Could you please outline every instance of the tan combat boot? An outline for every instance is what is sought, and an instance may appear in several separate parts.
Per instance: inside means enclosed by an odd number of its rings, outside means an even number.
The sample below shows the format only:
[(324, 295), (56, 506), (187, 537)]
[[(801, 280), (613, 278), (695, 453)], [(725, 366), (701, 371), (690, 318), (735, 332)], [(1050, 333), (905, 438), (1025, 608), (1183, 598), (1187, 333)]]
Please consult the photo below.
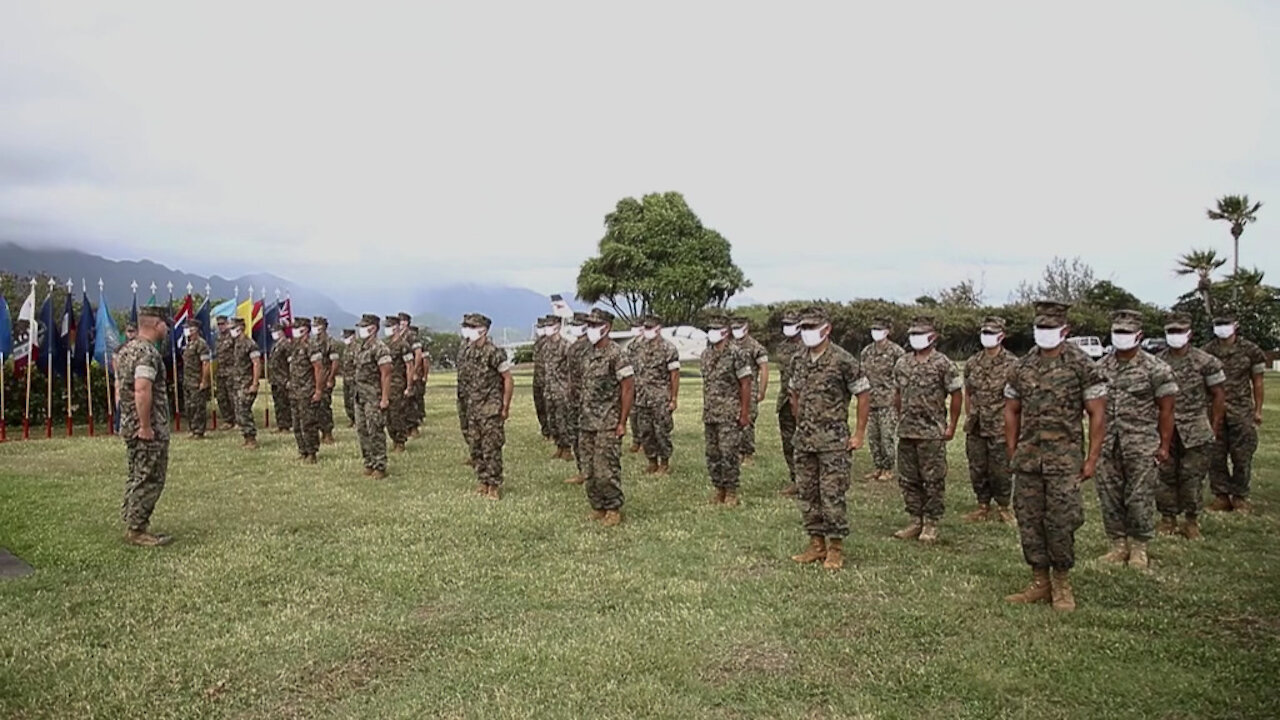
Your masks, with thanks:
[(629, 450), (630, 454), (638, 454), (642, 448), (641, 444), (637, 443), (633, 443)]
[(419, 429), (415, 427), (410, 432), (410, 438), (416, 438), (420, 437), (420, 433)]
[(938, 529), (936, 521), (932, 520), (925, 520), (918, 537), (919, 541), (926, 544), (932, 544), (936, 542), (938, 538)]
[(1128, 562), (1130, 554), (1130, 548), (1127, 538), (1111, 539), (1111, 548), (1109, 552), (1098, 558), (1098, 561), (1103, 563), (1123, 565)]
[(1074, 598), (1069, 576), (1069, 570), (1054, 570), (1052, 574), (1052, 606), (1055, 611), (1064, 612), (1072, 612), (1077, 608)]
[(740, 500), (736, 490), (726, 490), (724, 497), (724, 504), (729, 507), (738, 507), (740, 504)]
[(172, 538), (167, 535), (154, 535), (148, 532), (144, 529), (135, 529), (129, 528), (125, 534), (125, 541), (133, 545), (143, 547), (156, 547), (166, 545), (172, 543)]
[(593, 509), (589, 515), (587, 519), (594, 521), (600, 521), (604, 519), (606, 515), (606, 511), (601, 509)]
[(726, 498), (726, 489), (722, 488), (716, 488), (709, 500), (709, 503), (715, 505), (724, 503)]
[(824, 569), (835, 571), (842, 569), (843, 565), (842, 543), (842, 539), (838, 538), (833, 538), (827, 541), (827, 546), (825, 558), (823, 565)]
[(1181, 529), (1181, 534), (1188, 540), (1202, 540), (1203, 536), (1198, 522), (1198, 518), (1194, 516), (1187, 516)]
[(806, 564), (824, 560), (826, 558), (827, 548), (825, 537), (820, 535), (810, 536), (810, 544), (806, 550), (799, 554), (792, 556), (792, 560), (797, 563)]
[(740, 460), (740, 465), (744, 467), (750, 466), (754, 466), (755, 462), (754, 455), (743, 455)]
[(1207, 510), (1214, 512), (1229, 512), (1233, 509), (1233, 505), (1232, 501), (1228, 495), (1216, 495), (1214, 501), (1208, 506)]
[(321, 441), (324, 444), (332, 445), (336, 443), (333, 435), (331, 431), (323, 434)]
[(656, 474), (663, 476), (669, 476), (670, 472), (669, 459), (660, 459), (659, 462), (659, 466), (658, 470)]
[(962, 520), (967, 523), (974, 523), (985, 522), (991, 519), (991, 511), (989, 503), (980, 503), (977, 509), (963, 516)]
[(369, 467), (365, 467), (362, 473), (366, 476), (370, 476), (374, 473), (374, 469)]
[(463, 466), (474, 467), (474, 460), (469, 457), (462, 462)]
[(873, 469), (873, 470), (863, 475), (863, 480), (870, 481), (879, 479), (881, 471), (877, 469)]
[(1017, 524), (1016, 517), (1011, 509), (1006, 505), (997, 504), (997, 510), (999, 522), (1007, 525), (1014, 526)]
[(1031, 583), (1020, 592), (1006, 596), (1004, 601), (1014, 604), (1033, 604), (1051, 601), (1052, 592), (1049, 569), (1033, 569), (1033, 577)]
[(393, 452), (406, 452), (406, 447), (405, 443), (401, 442), (394, 443), (392, 448)]
[(787, 497), (794, 497), (798, 495), (798, 487), (796, 483), (792, 482), (784, 486), (780, 492), (780, 495)]
[(1149, 559), (1147, 551), (1148, 544), (1145, 542), (1131, 539), (1129, 542), (1129, 549), (1128, 566), (1136, 570), (1145, 571), (1149, 569)]
[(485, 495), (488, 499), (498, 501), (496, 500), (501, 500), (501, 490), (499, 486), (495, 485), (488, 485)]
[(882, 470), (879, 474), (877, 480), (883, 482), (889, 482), (894, 480), (896, 476), (895, 471), (891, 470)]
[(644, 470), (645, 474), (652, 475), (658, 474), (660, 467), (656, 459), (651, 459), (648, 461), (648, 465), (645, 471)]
[(308, 454), (304, 460), (304, 464), (311, 464), (313, 465), (318, 463), (318, 456), (315, 454)]
[(1234, 496), (1231, 499), (1232, 509), (1236, 512), (1247, 515), (1252, 513), (1253, 507), (1246, 497)]
[(250, 437), (245, 439), (243, 445), (245, 449), (258, 449), (258, 443), (256, 438)]
[(911, 523), (893, 534), (894, 538), (905, 540), (914, 539), (919, 537), (923, 529), (923, 523), (921, 518), (912, 518)]
[(487, 486), (483, 483), (477, 483), (475, 490), (476, 495), (485, 496), (487, 495)]
[(575, 475), (563, 481), (567, 484), (571, 484), (578, 485), (585, 483), (585, 478), (579, 474), (580, 475)]
[(1157, 534), (1168, 536), (1177, 534), (1178, 530), (1176, 516), (1170, 515), (1163, 515), (1157, 526)]
[(607, 510), (601, 524), (606, 527), (614, 527), (622, 523), (622, 517), (620, 511), (616, 510)]
[(370, 477), (375, 480), (379, 480), (387, 478), (387, 472), (384, 470), (374, 470), (370, 473)]

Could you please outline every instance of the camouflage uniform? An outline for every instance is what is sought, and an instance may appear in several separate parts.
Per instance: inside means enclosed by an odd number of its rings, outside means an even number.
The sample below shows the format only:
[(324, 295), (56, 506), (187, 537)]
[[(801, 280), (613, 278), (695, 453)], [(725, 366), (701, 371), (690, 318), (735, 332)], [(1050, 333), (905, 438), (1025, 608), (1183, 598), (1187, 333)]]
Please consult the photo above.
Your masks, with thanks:
[[(750, 397), (750, 425), (741, 431), (741, 457), (748, 458), (754, 456), (756, 451), (756, 441), (755, 426), (758, 415), (758, 394), (763, 382), (762, 375), (768, 372), (769, 357), (767, 351), (761, 344), (748, 334), (739, 340), (731, 338), (731, 342), (737, 344), (750, 358), (753, 370)], [(748, 325), (746, 318), (736, 317), (730, 322), (736, 327), (744, 328)]]
[[(1169, 366), (1139, 348), (1135, 357), (1125, 360), (1115, 351), (1097, 363), (1098, 371), (1108, 382), (1106, 434), (1096, 484), (1105, 533), (1113, 540), (1131, 539), (1146, 543), (1155, 535), (1155, 492), (1159, 474), (1155, 459), (1161, 440), (1158, 430), (1158, 400), (1175, 395), (1179, 389)], [(1113, 322), (1113, 332), (1138, 332), (1141, 328), (1141, 315), (1128, 311), (1118, 311)]]
[[(701, 368), (703, 383), (703, 417), (707, 466), (711, 484), (717, 489), (736, 493), (739, 483), (744, 430), (740, 425), (740, 384), (742, 379), (752, 379), (757, 367), (749, 350), (729, 339), (718, 345), (708, 344), (701, 357)], [(727, 334), (728, 320), (713, 316), (708, 323), (708, 329), (721, 329)]]
[(568, 402), (568, 393), (571, 382), (569, 372), (568, 351), (571, 346), (570, 342), (557, 334), (547, 338), (547, 343), (544, 348), (547, 378), (545, 392), (546, 408), (549, 430), (558, 450), (572, 450), (576, 443), (570, 429), (570, 408)]
[[(579, 477), (586, 478), (587, 470), (583, 452), (579, 445), (581, 438), (581, 416), (582, 360), (587, 350), (591, 347), (584, 334), (571, 342), (565, 349), (565, 362), (569, 381), (566, 394), (567, 406), (567, 422)], [(586, 321), (587, 313), (575, 313), (573, 324), (580, 328)]]
[[(467, 403), (467, 398), (464, 386), (461, 382), (456, 381), (456, 404), (459, 421), (460, 430), (467, 448), (467, 455), (469, 459), (472, 457), (474, 444), (468, 424)], [(456, 361), (456, 373), (459, 378), (462, 374), (470, 361), (470, 343), (464, 339), (459, 348)]]
[(536, 414), (542, 438), (552, 438), (552, 433), (550, 426), (547, 398), (547, 359), (546, 350), (549, 339), (541, 333), (547, 327), (546, 318), (539, 318), (536, 325), (539, 333), (533, 344), (533, 359), (534, 365), (532, 389)]
[[(848, 421), (849, 404), (853, 397), (860, 397), (860, 402), (867, 402), (872, 387), (863, 373), (858, 359), (832, 342), (817, 356), (805, 347), (792, 354), (787, 391), (796, 397), (796, 430), (793, 438), (797, 485), (797, 502), (806, 532), (811, 537), (842, 539), (847, 536), (849, 529), (846, 512), (846, 494), (850, 485), (851, 457), (848, 444), (851, 437)], [(807, 327), (820, 326), (828, 322), (824, 312), (810, 308), (799, 319)]]
[[(505, 353), (486, 336), (481, 342), (471, 342), (467, 364), (459, 370), (458, 382), (466, 396), (468, 431), (472, 438), (471, 455), (478, 481), (481, 485), (497, 488), (503, 486), (503, 448), (505, 444), (505, 428), (502, 416), (504, 385), (504, 377), (512, 371), (512, 365)], [(492, 322), (482, 314), (467, 314), (463, 322), (468, 326), (489, 328)]]
[[(585, 341), (584, 349), (578, 352), (577, 364), (581, 372), (575, 375), (578, 405), (579, 457), (587, 497), (592, 508), (598, 511), (618, 511), (624, 503), (620, 463), (621, 439), (615, 431), (623, 420), (621, 410), (624, 380), (635, 375), (632, 366), (625, 360), (619, 347), (606, 337), (597, 346)], [(608, 325), (614, 320), (612, 314), (596, 309), (590, 316), (591, 323)]]
[(408, 419), (408, 425), (411, 436), (417, 432), (425, 418), (425, 397), (427, 377), (427, 370), (429, 366), (430, 356), (425, 349), (422, 335), (416, 326), (411, 326), (409, 330), (409, 336), (410, 351), (414, 356), (415, 376), (410, 399)]
[[(403, 332), (397, 331), (384, 342), (392, 354), (391, 395), (387, 416), (387, 431), (395, 446), (402, 446), (407, 441), (409, 430), (408, 422), (409, 402), (405, 394), (408, 387), (408, 365), (413, 359), (413, 354)], [(399, 322), (399, 316), (387, 316), (388, 325), (394, 328)]]
[(310, 321), (304, 317), (295, 320), (295, 337), (289, 341), (289, 386), (294, 435), (300, 457), (313, 458), (318, 454), (319, 445), (318, 402), (313, 400), (316, 387), (316, 373), (324, 354), (314, 345), (310, 336), (299, 337), (300, 330), (310, 329)]
[[(670, 459), (673, 450), (671, 437), (673, 422), (671, 408), (671, 373), (680, 371), (679, 353), (675, 345), (660, 335), (652, 340), (637, 337), (628, 347), (633, 347), (630, 360), (635, 374), (635, 407), (632, 416), (636, 423), (636, 432), (634, 440), (642, 445), (646, 456), (652, 462), (664, 463)], [(646, 318), (646, 325), (654, 329), (660, 325), (654, 317)]]
[[(1014, 504), (1024, 559), (1033, 569), (1067, 571), (1075, 565), (1074, 534), (1084, 522), (1079, 476), (1085, 451), (1081, 418), (1086, 403), (1107, 396), (1106, 382), (1088, 356), (1076, 346), (1064, 342), (1059, 355), (1052, 357), (1035, 348), (1013, 366), (1005, 390), (1006, 399), (1019, 401), (1021, 405), (1019, 434), (1010, 467), (1014, 475)], [(1065, 325), (1066, 305), (1040, 302), (1037, 306), (1036, 325), (1061, 327)]]
[(226, 330), (219, 330), (215, 338), (215, 363), (214, 374), (217, 411), (222, 417), (228, 428), (235, 426), (236, 410), (234, 386), (234, 339), (227, 328)]
[(185, 407), (188, 418), (189, 428), (193, 436), (202, 437), (206, 431), (209, 395), (209, 388), (201, 388), (203, 364), (212, 361), (211, 349), (198, 332), (193, 336), (188, 336), (183, 353), (183, 384), (185, 396)]
[[(963, 380), (954, 362), (935, 349), (924, 357), (914, 352), (903, 356), (895, 363), (894, 378), (900, 401), (901, 412), (898, 430), (898, 476), (907, 515), (936, 523), (944, 515), (945, 483), (947, 467), (945, 432), (947, 425), (947, 398), (963, 388)], [(911, 332), (933, 332), (932, 321), (919, 317), (912, 326)]]
[(360, 326), (372, 328), (372, 334), (366, 338), (354, 341), (348, 348), (346, 356), (350, 358), (350, 373), (344, 372), (344, 388), (349, 384), (353, 392), (354, 412), (363, 465), (366, 470), (386, 472), (388, 462), (387, 453), (386, 414), (381, 407), (382, 392), (381, 379), (381, 369), (393, 363), (391, 352), (377, 334), (378, 316), (363, 315)]
[[(231, 363), (234, 373), (232, 377), (237, 425), (240, 429), (243, 437), (247, 440), (256, 438), (256, 426), (253, 409), (257, 396), (256, 391), (251, 391), (253, 380), (253, 365), (255, 361), (260, 361), (261, 353), (256, 343), (247, 334), (243, 333), (234, 339), (231, 348)], [(239, 323), (239, 329), (243, 331), (243, 323)]]
[(276, 427), (278, 432), (283, 432), (292, 428), (292, 418), (290, 397), (288, 388), (289, 368), (289, 341), (283, 336), (275, 342), (268, 354), (266, 366), (266, 376), (271, 388), (272, 399), (276, 415)]
[[(1000, 345), (992, 355), (983, 349), (966, 360), (963, 373), (968, 399), (968, 413), (964, 428), (966, 435), (966, 453), (970, 479), (978, 504), (985, 506), (994, 501), (1001, 507), (1008, 507), (1011, 499), (1012, 487), (1004, 435), (1004, 390), (1010, 371), (1019, 358)], [(1003, 334), (1005, 330), (1003, 319), (990, 317), (984, 320), (983, 329)]]
[[(1226, 409), (1222, 437), (1214, 442), (1211, 453), (1209, 475), (1211, 491), (1216, 495), (1247, 499), (1250, 493), (1252, 460), (1258, 445), (1258, 431), (1254, 421), (1253, 376), (1264, 374), (1266, 367), (1266, 355), (1257, 345), (1236, 334), (1234, 342), (1215, 338), (1205, 346), (1204, 350), (1221, 361), (1226, 380), (1224, 388)], [(1229, 317), (1214, 320), (1218, 325), (1234, 321)]]
[[(129, 476), (125, 486), (121, 510), (122, 520), (130, 530), (145, 532), (150, 518), (166, 482), (169, 451), (170, 423), (165, 362), (152, 343), (136, 337), (124, 345), (115, 357), (115, 366), (121, 379), (119, 401), (120, 433), (127, 447)], [(152, 382), (151, 428), (154, 437), (148, 441), (138, 437), (139, 419), (134, 393), (134, 379), (146, 379)], [(157, 309), (145, 308), (140, 315)]]
[(344, 346), (341, 352), (340, 369), (342, 380), (344, 410), (349, 422), (354, 426), (356, 422), (356, 359), (358, 342), (349, 330), (344, 330)]
[[(886, 473), (894, 471), (898, 433), (898, 413), (894, 405), (895, 389), (894, 369), (896, 364), (905, 354), (904, 348), (887, 339), (878, 343), (873, 343), (863, 348), (860, 354), (860, 364), (871, 385), (868, 443), (875, 469)], [(891, 328), (887, 320), (882, 319), (873, 324), (873, 328), (887, 331)]]
[(331, 442), (334, 428), (334, 422), (332, 402), (334, 388), (327, 383), (332, 369), (336, 378), (336, 369), (332, 368), (341, 359), (340, 345), (327, 331), (328, 326), (326, 318), (316, 316), (313, 320), (313, 343), (315, 350), (321, 354), (322, 390), (321, 399), (316, 408), (316, 424), (326, 442)]
[[(1209, 455), (1215, 436), (1209, 420), (1212, 388), (1219, 387), (1225, 382), (1225, 374), (1218, 359), (1198, 348), (1188, 346), (1181, 355), (1166, 347), (1157, 357), (1170, 366), (1179, 389), (1175, 402), (1175, 432), (1169, 461), (1160, 468), (1160, 483), (1156, 493), (1157, 509), (1165, 518), (1185, 514), (1189, 520), (1196, 519), (1203, 506), (1203, 487), (1209, 464)], [(1167, 327), (1169, 331), (1188, 332), (1191, 325), (1189, 316), (1174, 316)]]
[[(777, 395), (777, 404), (776, 411), (783, 455), (788, 467), (790, 483), (796, 483), (796, 466), (794, 454), (794, 436), (797, 425), (796, 417), (792, 409), (789, 398), (794, 361), (805, 354), (806, 349), (797, 333), (795, 337), (784, 340), (774, 352), (775, 356), (780, 367), (780, 389)], [(783, 325), (795, 325), (798, 321), (798, 315), (789, 312), (783, 319)]]

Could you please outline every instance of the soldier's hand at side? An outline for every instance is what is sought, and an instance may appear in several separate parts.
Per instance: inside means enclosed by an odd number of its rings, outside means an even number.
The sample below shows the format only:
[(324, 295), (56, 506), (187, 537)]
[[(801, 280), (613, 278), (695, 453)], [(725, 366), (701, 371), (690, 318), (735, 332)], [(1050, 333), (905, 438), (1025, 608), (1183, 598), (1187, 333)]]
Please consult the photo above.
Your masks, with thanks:
[(739, 416), (738, 423), (739, 428), (744, 429), (750, 426), (750, 418), (748, 414), (744, 414)]
[(207, 390), (209, 387), (207, 383), (203, 383), (199, 385), (198, 390), (201, 391)]
[(335, 380), (329, 380), (327, 383), (326, 388), (329, 390), (333, 390), (335, 387)]
[(847, 449), (850, 451), (856, 451), (862, 448), (865, 442), (864, 436), (855, 435), (850, 437), (847, 444)]
[(311, 401), (314, 403), (319, 403), (322, 396), (321, 392), (318, 391), (313, 394)]
[(1219, 422), (1213, 425), (1212, 430), (1216, 441), (1222, 441), (1224, 432), (1223, 422), (1219, 421)]
[(627, 431), (627, 427), (626, 423), (620, 423), (615, 430), (616, 437), (621, 438), (625, 436)]
[(1087, 458), (1082, 466), (1079, 478), (1082, 482), (1093, 478), (1096, 472), (1096, 460)]
[(762, 392), (757, 395), (756, 400), (758, 403), (762, 403), (766, 400), (765, 399), (766, 396), (764, 392)]
[(1263, 422), (1263, 417), (1261, 409), (1255, 411), (1253, 419), (1255, 426), (1260, 426)]
[(255, 382), (250, 385), (248, 389), (248, 395), (255, 395), (258, 393), (259, 387), (258, 383)]
[(389, 400), (385, 399), (381, 399), (379, 403), (379, 409), (386, 411), (389, 407)]
[(143, 440), (154, 440), (154, 434), (153, 429), (149, 426), (147, 426), (138, 428), (137, 438)]
[(403, 394), (405, 398), (411, 397), (413, 392), (412, 388), (406, 388), (406, 389)]
[(505, 422), (509, 419), (509, 415), (510, 411), (509, 407), (503, 407), (501, 410), (500, 416), (503, 422)]
[(668, 410), (673, 413), (677, 411), (678, 404), (676, 400), (672, 399), (668, 404)]
[(943, 438), (946, 443), (954, 439), (956, 432), (956, 427), (953, 425), (949, 425), (944, 432)]
[(1165, 465), (1170, 460), (1170, 450), (1166, 447), (1159, 447), (1154, 458), (1156, 465), (1161, 466)]

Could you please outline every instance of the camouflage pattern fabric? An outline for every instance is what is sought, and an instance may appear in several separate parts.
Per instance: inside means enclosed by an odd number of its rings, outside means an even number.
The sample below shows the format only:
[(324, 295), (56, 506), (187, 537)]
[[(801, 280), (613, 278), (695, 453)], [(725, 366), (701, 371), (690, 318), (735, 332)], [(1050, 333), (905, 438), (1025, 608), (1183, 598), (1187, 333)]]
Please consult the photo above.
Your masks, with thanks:
[(797, 505), (801, 513), (803, 525), (808, 535), (842, 539), (848, 535), (849, 529), (846, 506), (846, 495), (849, 488), (852, 462), (850, 453), (846, 451), (832, 452), (806, 452), (797, 450), (795, 456), (797, 484)]
[(235, 414), (234, 387), (234, 369), (233, 350), (234, 340), (229, 331), (219, 331), (215, 338), (215, 354), (214, 377), (215, 383), (217, 411), (227, 423), (234, 424)]
[(313, 348), (310, 337), (289, 340), (289, 386), (294, 435), (299, 454), (304, 457), (318, 454), (319, 446), (319, 428), (317, 416), (317, 403), (313, 401), (315, 389), (315, 372), (313, 363), (320, 363), (323, 355)]
[(275, 411), (275, 424), (277, 429), (282, 431), (292, 428), (292, 417), (290, 397), (288, 387), (289, 368), (288, 347), (288, 341), (283, 338), (272, 347), (269, 352), (266, 367), (266, 376), (271, 388), (272, 401)]
[(735, 422), (704, 423), (705, 451), (709, 476), (713, 487), (736, 491), (740, 481), (742, 430)]
[(1190, 347), (1179, 355), (1167, 348), (1157, 356), (1170, 366), (1179, 389), (1175, 402), (1175, 432), (1170, 459), (1159, 471), (1160, 482), (1156, 494), (1157, 509), (1162, 515), (1173, 516), (1185, 513), (1188, 518), (1197, 517), (1202, 508), (1204, 482), (1208, 472), (1215, 435), (1208, 419), (1212, 401), (1210, 389), (1226, 382), (1221, 361), (1199, 348)]
[(631, 362), (635, 371), (635, 406), (632, 417), (635, 421), (635, 441), (643, 446), (646, 457), (651, 460), (666, 460), (671, 457), (672, 451), (671, 433), (673, 429), (673, 420), (669, 405), (671, 401), (671, 373), (680, 369), (679, 353), (674, 344), (662, 337), (651, 340), (637, 339), (632, 344)]
[(261, 354), (255, 342), (245, 335), (234, 339), (232, 350), (234, 361), (234, 385), (235, 419), (243, 437), (249, 439), (256, 437), (256, 424), (253, 412), (253, 406), (257, 398), (257, 392), (249, 392), (253, 380), (252, 373), (253, 360), (260, 359)]
[(356, 393), (356, 357), (361, 340), (353, 340), (342, 352), (342, 358), (340, 362), (340, 371), (342, 375), (342, 391), (344, 410), (349, 422), (356, 423), (355, 407)]
[(485, 485), (499, 487), (503, 486), (503, 449), (505, 442), (505, 428), (500, 416), (473, 415), (469, 416), (470, 433), (476, 440), (471, 449), (471, 456), (478, 482)]
[(967, 464), (972, 487), (979, 504), (988, 504), (993, 501), (1004, 507), (1010, 506), (1012, 486), (1004, 440), (1004, 416), (1005, 400), (1003, 391), (1010, 371), (1018, 357), (1001, 346), (994, 355), (981, 350), (966, 361), (963, 373), (965, 388), (967, 392), (968, 413), (965, 422)]
[(1074, 540), (1076, 531), (1083, 525), (1084, 515), (1078, 475), (1049, 475), (1033, 472), (1018, 471), (1015, 478), (1014, 507), (1019, 529), (1021, 547), (1026, 563), (1036, 569), (1071, 570), (1075, 564)]
[(552, 437), (548, 412), (547, 390), (548, 374), (547, 347), (552, 339), (546, 336), (539, 335), (535, 340), (533, 346), (533, 360), (534, 364), (533, 379), (533, 397), (537, 419), (542, 437), (547, 438)]
[[(467, 410), (467, 400), (464, 386), (459, 379), (456, 383), (456, 401), (460, 430), (466, 445), (469, 458), (474, 444), (470, 432)], [(464, 370), (471, 361), (470, 344), (464, 341), (458, 353), (456, 364), (457, 375), (460, 379)]]
[(195, 435), (200, 436), (204, 435), (207, 429), (209, 388), (200, 389), (202, 368), (202, 363), (211, 362), (212, 356), (208, 344), (198, 335), (188, 338), (183, 353), (183, 376), (184, 406), (190, 431)]
[(923, 357), (913, 353), (904, 356), (895, 365), (894, 376), (901, 403), (898, 431), (898, 439), (943, 439), (948, 422), (948, 397), (963, 388), (963, 380), (954, 362), (936, 350)]
[(897, 410), (893, 406), (872, 408), (869, 413), (867, 442), (872, 458), (874, 467), (880, 471), (893, 471), (895, 467), (899, 417)]
[(548, 430), (558, 449), (571, 449), (575, 442), (570, 433), (569, 422), (569, 410), (567, 398), (569, 381), (567, 351), (569, 347), (568, 341), (558, 336), (551, 336), (544, 348), (544, 356), (546, 364), (546, 376), (544, 392), (547, 416)]
[(1237, 336), (1234, 343), (1215, 338), (1203, 348), (1222, 363), (1225, 379), (1226, 418), (1222, 438), (1215, 442), (1211, 451), (1209, 474), (1211, 489), (1215, 494), (1247, 498), (1250, 492), (1252, 472), (1252, 460), (1258, 445), (1257, 428), (1253, 421), (1254, 407), (1252, 391), (1252, 377), (1265, 372), (1266, 356), (1256, 344)]
[[(136, 338), (124, 345), (115, 356), (117, 372), (121, 379), (119, 400), (120, 434), (125, 441), (128, 461), (128, 474), (121, 507), (122, 520), (131, 530), (145, 530), (166, 482), (170, 433), (170, 423), (166, 373), (164, 360), (152, 344)], [(151, 429), (154, 439), (146, 440), (137, 437), (140, 425), (134, 393), (134, 382), (138, 378), (152, 381)]]
[(894, 370), (896, 363), (907, 353), (902, 347), (891, 341), (886, 340), (880, 343), (873, 343), (863, 348), (859, 358), (862, 369), (871, 385), (870, 403), (872, 409), (894, 407), (896, 388)]
[(465, 368), (460, 368), (458, 380), (466, 397), (468, 435), (471, 439), (470, 453), (478, 480), (481, 484), (501, 487), (503, 480), (503, 447), (505, 443), (505, 431), (501, 415), (504, 383), (503, 374), (511, 371), (512, 367), (503, 351), (486, 338), (482, 343), (472, 343)]
[(796, 469), (794, 453), (793, 437), (796, 429), (796, 420), (791, 408), (789, 389), (791, 385), (792, 366), (795, 359), (804, 353), (806, 347), (796, 338), (782, 342), (774, 354), (780, 366), (780, 389), (777, 396), (777, 418), (783, 454), (789, 470), (789, 479), (791, 483), (796, 483)]
[(397, 334), (384, 341), (392, 356), (391, 384), (389, 406), (387, 413), (387, 431), (393, 443), (402, 444), (407, 441), (409, 429), (408, 419), (409, 405), (405, 392), (408, 386), (407, 381), (408, 364), (413, 358), (409, 345), (401, 334)]
[(898, 482), (903, 495), (905, 512), (911, 517), (935, 521), (941, 520), (945, 509), (945, 481), (947, 470), (945, 441), (939, 440), (900, 437), (898, 447)]
[(390, 350), (375, 334), (367, 338), (353, 342), (348, 353), (351, 357), (351, 374), (344, 377), (344, 387), (349, 379), (353, 392), (357, 433), (364, 467), (373, 470), (385, 471), (388, 463), (387, 452), (386, 415), (380, 406), (381, 396), (381, 368), (393, 363)]
[(1169, 461), (1159, 468), (1159, 484), (1156, 490), (1156, 506), (1159, 513), (1165, 516), (1174, 516), (1182, 514), (1189, 518), (1196, 518), (1203, 509), (1203, 490), (1211, 458), (1212, 444), (1205, 444), (1189, 448), (1183, 443), (1180, 434), (1176, 433)]
[(740, 417), (740, 380), (751, 377), (755, 369), (748, 355), (730, 341), (718, 346), (707, 346), (701, 357), (701, 370), (703, 382), (703, 424), (737, 423)]
[(566, 400), (566, 420), (570, 435), (579, 475), (586, 478), (587, 469), (579, 445), (581, 434), (581, 381), (583, 369), (582, 362), (585, 352), (591, 347), (585, 336), (572, 342), (566, 350), (566, 366), (569, 378), (568, 389)]
[(624, 505), (624, 497), (621, 481), (621, 440), (616, 434), (615, 428), (597, 431), (581, 429), (579, 433), (578, 448), (580, 455), (581, 471), (585, 479), (584, 488), (590, 506), (595, 510), (618, 510)]
[(994, 502), (1003, 507), (1008, 507), (1011, 501), (1012, 487), (1012, 479), (1009, 469), (1005, 441), (1003, 437), (986, 437), (976, 434), (967, 434), (965, 440), (966, 456), (970, 480), (977, 502), (984, 505)]
[(667, 404), (649, 407), (637, 407), (633, 410), (632, 417), (635, 421), (636, 430), (635, 439), (640, 442), (647, 459), (658, 461), (669, 460), (674, 452), (671, 436), (674, 426), (673, 416)]
[(588, 345), (580, 352), (578, 380), (575, 384), (579, 397), (579, 427), (581, 431), (614, 431), (619, 423), (621, 412), (621, 387), (623, 379), (634, 376), (634, 368), (623, 356), (617, 345), (611, 341), (598, 345)]
[[(341, 358), (340, 343), (327, 333), (317, 334), (313, 337), (316, 348), (322, 355), (322, 372), (326, 378), (333, 363), (339, 362)], [(327, 381), (323, 387), (321, 399), (316, 408), (317, 412), (316, 422), (321, 434), (332, 434), (334, 427), (334, 420), (332, 404), (333, 388), (328, 387)]]
[(749, 359), (753, 369), (750, 390), (749, 413), (750, 424), (741, 432), (741, 456), (753, 456), (756, 452), (756, 440), (755, 425), (758, 418), (758, 395), (761, 384), (761, 375), (769, 360), (767, 350), (756, 340), (752, 336), (748, 335), (740, 340), (730, 339), (729, 343), (736, 343)]

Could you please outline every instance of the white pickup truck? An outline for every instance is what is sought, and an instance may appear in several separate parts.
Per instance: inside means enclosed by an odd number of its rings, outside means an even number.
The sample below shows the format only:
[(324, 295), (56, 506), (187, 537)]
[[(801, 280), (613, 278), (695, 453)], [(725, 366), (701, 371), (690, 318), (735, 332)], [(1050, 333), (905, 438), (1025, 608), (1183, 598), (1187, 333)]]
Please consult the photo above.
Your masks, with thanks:
[(1105, 353), (1103, 344), (1098, 336), (1080, 336), (1067, 338), (1067, 342), (1074, 344), (1093, 360), (1101, 359)]

